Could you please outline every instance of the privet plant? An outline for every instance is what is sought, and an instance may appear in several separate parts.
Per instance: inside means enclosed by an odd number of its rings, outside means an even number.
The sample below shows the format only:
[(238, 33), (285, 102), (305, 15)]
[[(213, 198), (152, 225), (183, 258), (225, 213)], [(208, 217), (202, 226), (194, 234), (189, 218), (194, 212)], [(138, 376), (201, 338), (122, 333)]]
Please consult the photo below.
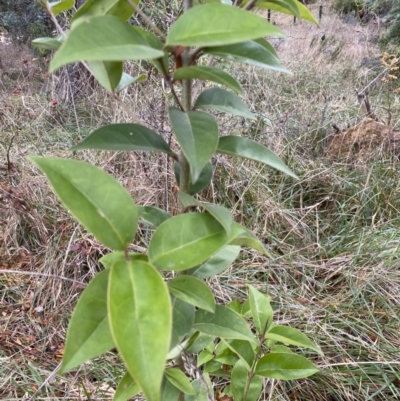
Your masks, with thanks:
[[(103, 87), (115, 94), (138, 79), (123, 73), (123, 62), (145, 60), (152, 63), (169, 86), (174, 104), (169, 106), (169, 120), (179, 149), (172, 149), (160, 134), (142, 125), (130, 123), (108, 125), (96, 130), (72, 149), (76, 151), (83, 149), (165, 152), (174, 162), (181, 209), (181, 214), (172, 216), (157, 207), (136, 205), (126, 190), (113, 178), (98, 168), (80, 161), (37, 157), (30, 158), (46, 175), (58, 197), (79, 222), (112, 252), (100, 259), (104, 269), (90, 283), (81, 295), (70, 322), (60, 373), (70, 371), (86, 361), (117, 347), (127, 369), (116, 390), (114, 400), (123, 401), (142, 392), (148, 401), (201, 400), (214, 399), (210, 376), (231, 378), (225, 393), (236, 401), (256, 401), (261, 394), (264, 377), (285, 380), (303, 378), (319, 371), (308, 359), (292, 351), (289, 346), (302, 347), (320, 352), (304, 334), (294, 328), (274, 324), (270, 298), (249, 285), (248, 299), (242, 306), (237, 300), (226, 306), (217, 305), (206, 279), (227, 269), (238, 256), (241, 246), (249, 247), (263, 254), (267, 254), (264, 244), (249, 230), (234, 221), (229, 211), (224, 207), (199, 201), (196, 195), (212, 181), (213, 171), (211, 160), (215, 154), (225, 154), (254, 160), (296, 177), (276, 155), (260, 144), (240, 136), (220, 136), (216, 115), (220, 112), (252, 119), (254, 115), (238, 96), (243, 92), (239, 82), (221, 68), (210, 65), (225, 59), (283, 71), (274, 48), (263, 37), (283, 34), (278, 28), (251, 12), (256, 6), (295, 15), (316, 22), (308, 10), (296, 0), (220, 1), (183, 1), (180, 15), (167, 32), (162, 32), (140, 10), (139, 0), (88, 0), (72, 17), (70, 31), (58, 38), (43, 38), (33, 41), (39, 47), (56, 50), (50, 66), (51, 72), (68, 63), (83, 61)], [(146, 254), (131, 253), (128, 248), (136, 235), (138, 220), (154, 229)], [(48, 11), (54, 16), (73, 7), (74, 0), (60, 0), (44, 3)], [(185, 369), (185, 358), (191, 354), (197, 355), (197, 366), (202, 373), (194, 379)], [(214, 84), (192, 99), (192, 80), (210, 81)], [(148, 25), (148, 30), (126, 23), (136, 11)], [(174, 272), (172, 279), (166, 281), (162, 272)]]

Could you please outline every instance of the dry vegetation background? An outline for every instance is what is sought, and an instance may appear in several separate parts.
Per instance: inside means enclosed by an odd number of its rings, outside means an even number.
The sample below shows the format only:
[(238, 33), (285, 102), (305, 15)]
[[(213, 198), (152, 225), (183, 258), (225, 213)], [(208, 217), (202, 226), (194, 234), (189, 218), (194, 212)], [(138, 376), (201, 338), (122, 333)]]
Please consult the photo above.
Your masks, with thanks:
[[(323, 351), (324, 357), (307, 354), (321, 369), (321, 373), (304, 380), (285, 382), (275, 380), (265, 381), (264, 400), (327, 401), (400, 400), (400, 275), (398, 258), (400, 242), (400, 165), (396, 154), (381, 150), (367, 159), (354, 157), (350, 160), (332, 157), (327, 150), (335, 123), (342, 131), (364, 120), (355, 93), (365, 88), (380, 74), (385, 75), (377, 45), (380, 24), (346, 23), (325, 6), (320, 28), (273, 13), (272, 18), (287, 34), (286, 39), (272, 40), (291, 75), (225, 63), (225, 68), (238, 76), (247, 93), (244, 99), (258, 116), (256, 123), (223, 116), (220, 124), (224, 133), (247, 135), (276, 151), (300, 177), (300, 182), (253, 163), (222, 157), (215, 158), (215, 180), (211, 188), (201, 194), (203, 199), (217, 202), (233, 209), (235, 217), (262, 238), (273, 256), (270, 260), (244, 249), (241, 259), (227, 271), (210, 283), (220, 303), (244, 297), (247, 282), (271, 294), (277, 321), (304, 330)], [(161, 89), (159, 75), (124, 91), (119, 104), (75, 68), (65, 69), (52, 77), (46, 74), (46, 59), (36, 57), (25, 45), (0, 45), (0, 400), (109, 400), (124, 368), (112, 352), (61, 378), (55, 374), (61, 357), (68, 319), (81, 290), (100, 269), (96, 259), (107, 252), (70, 217), (51, 192), (46, 180), (25, 158), (29, 155), (48, 155), (81, 159), (99, 166), (119, 179), (139, 204), (149, 204), (165, 207), (173, 214), (177, 205), (171, 168), (164, 157), (137, 152), (129, 154), (91, 151), (72, 154), (67, 149), (100, 125), (113, 122), (141, 121), (169, 138), (171, 131), (167, 123), (166, 109), (172, 98), (166, 89)], [(379, 116), (396, 128), (400, 117), (399, 95), (393, 93), (396, 83), (383, 83), (379, 77), (369, 88), (372, 105)], [(132, 248), (140, 249), (148, 242), (151, 232), (142, 227)], [(130, 67), (134, 73), (147, 72), (145, 64)], [(311, 6), (314, 15), (318, 15), (317, 6)], [(223, 380), (214, 383), (223, 390)]]

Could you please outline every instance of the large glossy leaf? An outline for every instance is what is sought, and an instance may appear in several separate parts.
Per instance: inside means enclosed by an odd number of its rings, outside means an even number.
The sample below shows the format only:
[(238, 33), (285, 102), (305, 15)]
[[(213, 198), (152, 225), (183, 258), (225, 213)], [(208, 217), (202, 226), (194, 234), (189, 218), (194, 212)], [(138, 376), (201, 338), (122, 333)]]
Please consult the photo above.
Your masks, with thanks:
[(188, 271), (188, 274), (190, 274), (200, 278), (207, 278), (219, 274), (224, 271), (235, 261), (238, 256), (240, 252), (240, 246), (227, 245), (223, 248), (204, 263), (203, 264), (193, 268)]
[(83, 292), (76, 306), (69, 325), (65, 349), (61, 367), (60, 374), (67, 372), (84, 362), (90, 359), (98, 356), (108, 351), (114, 347), (114, 342), (109, 327), (107, 312), (107, 290), (109, 270), (100, 273), (93, 279)]
[(127, 372), (123, 377), (119, 383), (114, 395), (113, 400), (114, 401), (127, 401), (133, 397), (141, 391), (141, 390), (137, 383), (132, 379), (131, 375)]
[(183, 192), (179, 192), (179, 197), (181, 202), (184, 207), (197, 206), (202, 208), (212, 215), (224, 228), (227, 233), (230, 233), (232, 226), (233, 222), (233, 218), (231, 212), (227, 209), (221, 206), (210, 204), (204, 203), (197, 200), (191, 196)]
[(257, 364), (256, 369), (256, 374), (273, 379), (291, 380), (303, 378), (310, 376), (318, 372), (320, 370), (305, 357), (299, 355), (287, 353), (270, 353), (261, 358)]
[(78, 144), (72, 147), (71, 150), (92, 149), (110, 150), (131, 151), (159, 151), (164, 152), (172, 156), (176, 155), (161, 136), (147, 127), (138, 124), (128, 123), (123, 123), (121, 124), (112, 124), (104, 126), (96, 130)]
[(132, 240), (136, 232), (138, 213), (135, 204), (127, 191), (112, 177), (98, 168), (80, 161), (37, 157), (29, 158), (46, 174), (55, 192), (70, 212), (103, 244), (115, 250), (124, 250)]
[(112, 16), (97, 16), (85, 19), (72, 28), (67, 38), (55, 55), (50, 64), (50, 72), (66, 64), (84, 60), (89, 61), (116, 61), (150, 59), (163, 57), (164, 53), (160, 50), (150, 47), (140, 34), (138, 34), (136, 29), (117, 18)]
[(231, 45), (211, 47), (203, 48), (205, 53), (221, 57), (230, 60), (241, 62), (259, 67), (282, 72), (288, 72), (288, 70), (282, 66), (274, 48), (264, 39), (256, 39), (258, 40), (248, 41)]
[(149, 263), (139, 261), (131, 262), (117, 262), (111, 267), (110, 272), (108, 291), (108, 309), (110, 326), (114, 341), (127, 367), (128, 372), (141, 388), (149, 401), (158, 401), (160, 397), (160, 391), (166, 359), (170, 346), (172, 319), (170, 297), (167, 287), (159, 273)]
[(55, 16), (72, 8), (75, 4), (75, 0), (59, 0), (57, 1), (48, 1), (47, 4), (51, 11), (54, 16)]
[(48, 50), (58, 50), (62, 43), (62, 37), (53, 38), (47, 37), (42, 37), (44, 38), (39, 38), (35, 39), (31, 42), (34, 47), (38, 47), (39, 49)]
[(210, 88), (205, 90), (200, 94), (195, 103), (195, 108), (201, 108), (205, 109), (218, 111), (240, 116), (251, 119), (255, 119), (254, 115), (247, 106), (247, 105), (240, 100), (237, 96), (230, 92), (220, 88)]
[(192, 395), (196, 394), (196, 393), (187, 377), (180, 369), (174, 368), (170, 368), (165, 370), (165, 375), (168, 380), (169, 381), (176, 387), (181, 391), (186, 394), (192, 394)]
[(88, 65), (92, 74), (105, 89), (110, 92), (114, 92), (120, 81), (123, 73), (123, 62), (105, 61), (87, 61)]
[(219, 131), (215, 118), (210, 114), (198, 111), (190, 111), (186, 113), (176, 108), (172, 107), (169, 110), (169, 115), (173, 130), (178, 142), (181, 146), (182, 150), (190, 165), (192, 183), (197, 181), (203, 169), (209, 161), (217, 148)]
[(195, 313), (195, 309), (193, 305), (187, 303), (176, 297), (172, 297), (172, 311), (173, 315), (172, 336), (170, 349), (174, 348), (191, 330), (194, 320)]
[(176, 297), (182, 300), (199, 308), (206, 310), (210, 312), (214, 312), (215, 308), (215, 300), (213, 294), (207, 285), (201, 280), (192, 276), (180, 275), (169, 281), (168, 282), (168, 286), (171, 293)]
[[(82, 17), (86, 17), (85, 18), (94, 16), (111, 15), (117, 17), (123, 21), (127, 21), (132, 15), (134, 11), (133, 7), (127, 1), (123, 0), (86, 0), (82, 6), (78, 10), (74, 15), (72, 19), (73, 22)], [(132, 0), (138, 5), (140, 0)]]
[[(213, 169), (212, 165), (209, 161), (202, 170), (200, 174), (198, 179), (193, 184), (191, 181), (188, 192), (190, 195), (194, 195), (198, 193), (203, 189), (209, 185), (212, 179), (213, 175)], [(176, 181), (178, 186), (180, 182), (180, 166), (179, 162), (174, 162), (174, 172)]]
[(233, 155), (263, 163), (287, 174), (295, 178), (298, 178), (284, 163), (277, 155), (262, 145), (249, 139), (236, 136), (226, 136), (220, 138), (218, 146), (217, 152), (227, 154)]
[(178, 69), (174, 72), (174, 80), (191, 79), (196, 79), (210, 81), (223, 85), (231, 89), (237, 93), (242, 93), (242, 88), (239, 82), (229, 74), (222, 70), (221, 69), (209, 66), (204, 66), (200, 65), (198, 66), (183, 67)]
[(278, 325), (272, 328), (265, 334), (265, 338), (277, 341), (283, 343), (297, 346), (307, 348), (314, 350), (319, 353), (321, 352), (308, 338), (305, 334), (294, 328), (286, 326)]
[(203, 333), (214, 336), (226, 339), (233, 339), (246, 340), (257, 344), (257, 341), (249, 328), (246, 321), (239, 315), (230, 309), (223, 306), (217, 305), (216, 308), (215, 313), (211, 313), (203, 310), (198, 310), (196, 313), (193, 328)]
[(254, 324), (258, 333), (259, 334), (263, 334), (268, 328), (270, 323), (272, 322), (273, 312), (272, 308), (270, 304), (270, 297), (262, 293), (255, 288), (249, 284), (249, 298), (250, 306)]
[(238, 223), (234, 222), (233, 224), (233, 228), (230, 235), (232, 239), (229, 243), (231, 245), (239, 245), (244, 247), (248, 247), (258, 251), (259, 252), (268, 256), (270, 255), (261, 241), (249, 230), (243, 226)]
[(146, 74), (142, 74), (138, 76), (134, 77), (133, 77), (128, 74), (124, 72), (123, 73), (119, 82), (116, 88), (115, 87), (115, 92), (117, 93), (128, 87), (130, 85), (134, 83), (140, 82), (146, 79), (147, 75)]
[(171, 217), (167, 212), (162, 209), (152, 206), (137, 206), (140, 220), (146, 224), (154, 228), (158, 227), (160, 224), (166, 220)]
[(181, 15), (172, 26), (167, 37), (167, 45), (198, 46), (212, 46), (232, 44), (269, 35), (277, 35), (282, 36), (282, 31), (262, 18), (256, 15), (239, 8), (220, 4), (205, 4), (205, 5), (193, 8)]
[(227, 243), (229, 239), (223, 227), (210, 215), (206, 213), (186, 213), (171, 218), (162, 223), (156, 230), (149, 244), (149, 259), (151, 263), (159, 269), (166, 270), (183, 270), (188, 269), (202, 263), (214, 254)]
[(243, 340), (222, 340), (227, 346), (231, 350), (242, 359), (245, 366), (248, 371), (250, 371), (254, 360), (254, 351), (252, 346), (250, 342)]

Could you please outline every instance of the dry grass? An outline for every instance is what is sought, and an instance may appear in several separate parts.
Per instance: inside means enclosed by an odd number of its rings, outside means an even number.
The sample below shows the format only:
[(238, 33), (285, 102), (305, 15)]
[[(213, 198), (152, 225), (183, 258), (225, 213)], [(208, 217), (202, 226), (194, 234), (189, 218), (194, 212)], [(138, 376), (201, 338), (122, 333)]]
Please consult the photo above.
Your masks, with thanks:
[[(255, 164), (221, 157), (215, 159), (216, 172), (213, 186), (201, 194), (203, 198), (232, 208), (236, 219), (249, 227), (261, 237), (275, 257), (271, 260), (246, 251), (232, 268), (210, 282), (220, 302), (244, 297), (247, 283), (251, 283), (271, 294), (277, 321), (304, 330), (326, 354), (321, 359), (309, 354), (322, 369), (322, 373), (305, 380), (287, 382), (267, 381), (264, 394), (264, 400), (334, 401), (351, 400), (400, 400), (399, 304), (400, 300), (399, 246), (400, 172), (398, 161), (389, 156), (364, 163), (334, 163), (325, 157), (326, 136), (332, 133), (331, 125), (353, 125), (362, 119), (354, 93), (370, 84), (377, 72), (360, 67), (364, 57), (377, 57), (375, 26), (348, 25), (330, 12), (323, 17), (320, 29), (302, 21), (293, 26), (291, 17), (272, 17), (289, 34), (285, 40), (274, 42), (285, 66), (294, 73), (289, 75), (227, 64), (225, 68), (237, 74), (246, 90), (246, 99), (259, 118), (253, 123), (230, 117), (220, 119), (222, 132), (248, 135), (278, 152), (301, 178), (297, 181)], [(126, 91), (122, 98), (124, 105), (117, 104), (99, 88), (86, 88), (68, 103), (70, 86), (65, 78), (41, 76), (40, 80), (22, 74), (14, 80), (2, 81), (0, 125), (3, 134), (0, 140), (0, 348), (0, 398), (6, 400), (94, 400), (109, 399), (123, 368), (115, 354), (109, 353), (63, 378), (53, 374), (59, 364), (69, 315), (82, 289), (100, 268), (96, 260), (107, 251), (70, 218), (51, 192), (46, 181), (24, 157), (34, 154), (79, 158), (100, 166), (120, 180), (139, 204), (154, 204), (175, 213), (177, 205), (171, 166), (164, 157), (140, 153), (82, 152), (71, 156), (68, 148), (99, 126), (112, 122), (141, 121), (170, 139), (171, 131), (167, 123), (166, 108), (172, 99), (167, 90), (160, 91), (157, 76)], [(394, 125), (399, 121), (398, 99), (381, 83), (370, 87), (373, 106), (383, 118), (389, 107)], [(25, 49), (16, 53), (3, 49), (14, 62), (7, 69), (20, 64), (34, 57)], [(133, 247), (140, 250), (148, 241), (151, 233), (142, 228)], [(133, 73), (146, 72), (146, 67), (135, 66)], [(54, 108), (52, 98), (59, 102)]]

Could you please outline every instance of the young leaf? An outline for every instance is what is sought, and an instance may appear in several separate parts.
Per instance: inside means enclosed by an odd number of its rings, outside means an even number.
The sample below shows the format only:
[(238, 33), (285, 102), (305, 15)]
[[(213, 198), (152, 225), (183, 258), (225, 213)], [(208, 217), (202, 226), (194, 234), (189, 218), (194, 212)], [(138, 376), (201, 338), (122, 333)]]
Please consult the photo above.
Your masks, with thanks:
[(256, 39), (258, 40), (249, 41), (225, 46), (207, 47), (203, 49), (204, 53), (221, 57), (230, 60), (241, 62), (259, 67), (287, 73), (289, 71), (282, 66), (274, 48), (264, 39)]
[(250, 371), (254, 360), (254, 351), (252, 345), (248, 341), (240, 340), (226, 340), (222, 339), (221, 341), (225, 343), (229, 349), (233, 351), (244, 363), (247, 370)]
[(299, 355), (287, 353), (270, 353), (261, 358), (257, 364), (256, 369), (256, 374), (273, 379), (291, 380), (303, 378), (310, 376), (318, 372), (320, 370), (305, 357)]
[(38, 47), (39, 49), (48, 50), (58, 50), (62, 43), (62, 38), (60, 37), (54, 38), (46, 37), (42, 37), (44, 38), (39, 38), (35, 39), (31, 42), (34, 47)]
[(243, 401), (245, 398), (245, 391), (247, 383), (249, 379), (249, 373), (247, 368), (242, 360), (238, 360), (232, 370), (231, 377), (231, 384), (230, 388), (232, 392), (235, 401)]
[(249, 286), (249, 294), (250, 306), (254, 324), (258, 333), (261, 334), (265, 333), (270, 323), (272, 322), (273, 312), (272, 308), (270, 304), (270, 297), (261, 293), (257, 289), (250, 285)]
[(169, 115), (173, 130), (178, 142), (181, 146), (184, 154), (188, 160), (190, 165), (192, 183), (198, 180), (202, 170), (207, 164), (217, 148), (218, 142), (218, 137), (219, 133), (217, 124), (213, 116), (203, 112), (195, 111), (183, 112), (176, 108), (172, 107), (169, 110)]
[(195, 109), (200, 108), (218, 111), (240, 116), (251, 119), (255, 119), (254, 115), (247, 106), (247, 105), (240, 100), (237, 96), (230, 92), (220, 88), (210, 88), (205, 90), (200, 94), (195, 103)]
[(114, 396), (113, 401), (126, 401), (130, 399), (139, 393), (141, 390), (137, 383), (133, 380), (129, 373), (127, 372), (123, 377), (119, 383), (115, 393)]
[(88, 65), (92, 74), (103, 87), (109, 92), (113, 92), (118, 85), (121, 79), (123, 71), (123, 62), (103, 61), (87, 61)]
[(269, 339), (277, 341), (283, 343), (297, 346), (311, 349), (321, 354), (321, 352), (308, 338), (305, 334), (294, 328), (286, 326), (278, 325), (270, 329), (265, 335), (265, 339)]
[[(134, 12), (133, 8), (127, 1), (123, 0), (86, 0), (73, 16), (72, 21), (74, 22), (81, 17), (88, 17), (106, 15), (112, 15), (119, 18), (123, 21), (127, 21), (131, 17)], [(134, 0), (134, 1), (138, 5), (140, 0)]]
[(117, 250), (124, 250), (132, 240), (136, 232), (138, 215), (137, 209), (129, 194), (114, 178), (98, 168), (80, 161), (37, 157), (29, 157), (45, 174), (49, 180), (55, 192), (66, 207), (98, 240), (108, 247)]
[(227, 243), (229, 239), (223, 227), (210, 215), (206, 213), (188, 213), (175, 216), (163, 222), (156, 230), (149, 244), (149, 259), (151, 263), (159, 269), (166, 270), (184, 270), (202, 263), (214, 254)]
[(184, 207), (197, 206), (201, 207), (205, 210), (217, 220), (224, 228), (227, 233), (230, 233), (232, 227), (233, 219), (231, 212), (227, 209), (221, 206), (216, 205), (212, 204), (203, 203), (197, 200), (191, 196), (183, 192), (179, 192), (179, 197), (181, 202)]
[(239, 254), (241, 248), (238, 246), (228, 245), (223, 248), (214, 255), (203, 264), (193, 268), (188, 271), (188, 274), (201, 278), (207, 278), (219, 274), (224, 271), (235, 261)]
[(215, 46), (236, 43), (269, 35), (279, 36), (283, 35), (282, 31), (262, 18), (256, 15), (239, 8), (221, 4), (206, 4), (201, 6), (193, 8), (181, 15), (172, 26), (167, 37), (167, 45), (196, 46)]
[(215, 355), (207, 350), (203, 350), (198, 356), (197, 361), (197, 367), (199, 367), (213, 359), (214, 359)]
[(170, 368), (165, 370), (165, 375), (168, 380), (172, 384), (185, 394), (190, 394), (192, 395), (197, 394), (196, 393), (187, 377), (180, 369), (174, 368)]
[(62, 45), (53, 58), (50, 64), (50, 72), (66, 64), (84, 60), (89, 61), (114, 61), (135, 60), (159, 58), (164, 56), (164, 52), (157, 49), (152, 48), (133, 27), (112, 16), (94, 16), (96, 17), (86, 18), (72, 28), (66, 40)]
[(195, 310), (194, 306), (185, 302), (178, 298), (172, 297), (172, 310), (173, 316), (172, 333), (171, 344), (170, 349), (174, 348), (191, 330), (194, 322)]
[(213, 295), (211, 291), (208, 286), (204, 284), (201, 280), (191, 276), (184, 275), (180, 275), (169, 281), (168, 282), (168, 286), (171, 293), (176, 297), (184, 301), (197, 307), (208, 311), (213, 313), (215, 309), (215, 300)]
[[(194, 195), (198, 193), (203, 189), (209, 185), (212, 179), (213, 175), (213, 169), (212, 165), (209, 161), (202, 170), (199, 177), (196, 182), (190, 184), (189, 191), (189, 195)], [(180, 166), (179, 162), (174, 162), (174, 172), (176, 181), (178, 186), (180, 182)]]
[(116, 88), (115, 87), (115, 92), (118, 93), (130, 85), (134, 83), (143, 81), (147, 78), (147, 74), (142, 74), (136, 77), (133, 77), (128, 74), (124, 72), (123, 72), (122, 76)]
[(233, 339), (246, 340), (254, 343), (258, 343), (248, 326), (246, 321), (239, 315), (230, 309), (220, 305), (216, 305), (215, 313), (211, 313), (203, 310), (198, 310), (196, 313), (193, 328), (203, 333), (214, 336), (226, 339)]
[(172, 322), (170, 296), (167, 287), (159, 273), (150, 264), (141, 261), (125, 262), (116, 262), (110, 269), (108, 292), (108, 309), (110, 326), (114, 341), (127, 367), (129, 373), (143, 391), (149, 401), (156, 401), (160, 399), (160, 391), (166, 359), (170, 346)]
[(220, 138), (217, 151), (220, 153), (233, 155), (257, 161), (270, 166), (280, 171), (297, 179), (298, 178), (283, 162), (280, 158), (271, 151), (262, 145), (249, 139), (237, 136), (225, 136)]
[(222, 70), (218, 68), (207, 66), (198, 65), (198, 66), (183, 67), (178, 69), (174, 73), (174, 80), (193, 79), (205, 80), (214, 82), (225, 86), (231, 89), (235, 92), (241, 94), (242, 92), (242, 88), (239, 82), (229, 74)]
[(49, 7), (53, 15), (55, 16), (72, 8), (75, 4), (75, 0), (60, 0), (56, 1), (50, 1), (46, 3)]
[(162, 136), (142, 125), (130, 123), (123, 123), (121, 124), (112, 124), (104, 126), (96, 130), (78, 144), (72, 147), (71, 150), (92, 149), (130, 151), (159, 151), (164, 152), (174, 157), (175, 153), (171, 149)]
[(167, 212), (162, 209), (152, 206), (137, 206), (139, 215), (139, 219), (146, 224), (154, 228), (156, 228), (162, 223), (171, 217)]
[(110, 350), (115, 346), (109, 327), (107, 312), (107, 288), (109, 275), (109, 271), (107, 270), (98, 274), (84, 290), (76, 306), (69, 325), (65, 349), (60, 370), (60, 374), (66, 373), (75, 367), (88, 360), (98, 356)]

